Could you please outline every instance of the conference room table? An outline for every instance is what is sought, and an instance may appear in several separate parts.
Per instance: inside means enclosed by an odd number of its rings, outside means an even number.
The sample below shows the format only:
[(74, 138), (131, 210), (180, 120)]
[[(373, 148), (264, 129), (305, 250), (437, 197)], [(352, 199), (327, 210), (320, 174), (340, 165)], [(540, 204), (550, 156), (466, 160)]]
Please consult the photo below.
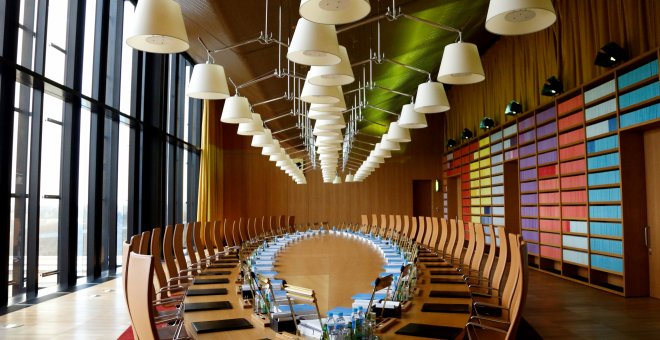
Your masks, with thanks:
[[(275, 258), (276, 278), (285, 280), (289, 284), (314, 289), (320, 311), (323, 317), (328, 310), (338, 307), (351, 307), (353, 301), (351, 297), (358, 293), (371, 293), (373, 289), (371, 283), (384, 272), (383, 267), (385, 260), (378, 248), (361, 238), (344, 233), (325, 231), (294, 241), (281, 250)], [(190, 336), (196, 339), (275, 339), (277, 334), (269, 327), (264, 327), (262, 323), (255, 319), (251, 308), (243, 308), (241, 295), (236, 290), (236, 281), (240, 274), (240, 269), (238, 265), (228, 270), (232, 273), (222, 276), (229, 278), (229, 284), (215, 284), (193, 285), (189, 289), (225, 288), (229, 291), (227, 295), (186, 296), (185, 303), (220, 301), (230, 301), (232, 309), (199, 311), (185, 311), (184, 316), (186, 330)], [(429, 298), (429, 290), (456, 291), (467, 291), (465, 284), (430, 284), (429, 270), (424, 270), (424, 262), (420, 262), (418, 285), (419, 294), (412, 299), (412, 305), (397, 322), (384, 332), (377, 335), (382, 339), (416, 339), (417, 337), (394, 334), (396, 331), (409, 323), (415, 323), (463, 328), (468, 320), (470, 314), (462, 313), (443, 313), (421, 312), (422, 304), (427, 303), (469, 304), (471, 300), (464, 298)], [(231, 319), (243, 318), (249, 321), (255, 327), (250, 329), (196, 334), (191, 326), (192, 322)]]

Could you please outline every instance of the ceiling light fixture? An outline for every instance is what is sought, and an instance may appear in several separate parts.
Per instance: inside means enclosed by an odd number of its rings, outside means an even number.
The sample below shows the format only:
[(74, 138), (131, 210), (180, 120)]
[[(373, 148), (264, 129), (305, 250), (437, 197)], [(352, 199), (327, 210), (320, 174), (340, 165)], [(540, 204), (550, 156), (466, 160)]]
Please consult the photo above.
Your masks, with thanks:
[(336, 31), (334, 26), (315, 23), (304, 18), (300, 18), (297, 23), (287, 54), (287, 58), (293, 62), (300, 64), (312, 66), (326, 65), (335, 65), (341, 61), (339, 51)]
[(247, 98), (240, 96), (237, 94), (233, 96), (225, 99), (220, 121), (224, 123), (238, 124), (243, 123), (249, 123), (252, 119), (252, 115), (250, 110), (250, 106)]
[(521, 35), (540, 31), (550, 26), (555, 22), (557, 17), (551, 0), (491, 0), (489, 6), (485, 26), (486, 30), (492, 33), (502, 35)]
[(251, 146), (256, 147), (264, 147), (273, 144), (273, 141), (270, 129), (264, 129), (264, 133), (260, 135), (254, 135), (251, 143)]
[(407, 104), (403, 105), (400, 117), (398, 121), (398, 126), (402, 128), (413, 129), (424, 128), (428, 126), (425, 115), (421, 113), (414, 110), (414, 104)]
[(239, 124), (237, 132), (238, 135), (248, 136), (252, 136), (257, 135), (265, 133), (264, 132), (263, 122), (259, 114), (255, 113), (252, 113), (252, 120), (249, 122)]
[(478, 50), (476, 45), (471, 43), (467, 43), (460, 41), (445, 46), (437, 78), (439, 82), (447, 84), (470, 84), (480, 82), (485, 79), (485, 75)]
[(209, 61), (205, 64), (198, 64), (194, 66), (188, 87), (186, 93), (186, 95), (192, 98), (214, 100), (226, 99), (230, 96), (224, 69), (221, 65), (214, 64)]
[(327, 66), (311, 66), (307, 76), (307, 81), (312, 84), (322, 86), (336, 86), (349, 84), (355, 81), (354, 75), (346, 47), (339, 45), (339, 52), (341, 60), (338, 64)]
[(371, 7), (368, 0), (302, 0), (299, 9), (300, 16), (317, 23), (324, 24), (344, 24), (357, 21), (365, 17), (369, 14)]
[(414, 107), (415, 111), (427, 114), (428, 113), (435, 113), (447, 111), (451, 108), (450, 107), (444, 87), (442, 83), (434, 82), (430, 81), (423, 83), (418, 86), (416, 100)]
[(139, 0), (135, 8), (135, 17), (130, 32), (126, 41), (127, 45), (137, 50), (154, 53), (177, 53), (185, 51), (189, 48), (189, 43), (181, 9), (179, 4), (172, 0)]
[(339, 98), (343, 95), (338, 86), (320, 86), (309, 83), (309, 81), (305, 81), (300, 95), (300, 99), (308, 103), (321, 104), (331, 104), (340, 102)]
[(395, 142), (404, 143), (412, 141), (411, 140), (409, 129), (400, 127), (397, 122), (391, 122), (387, 133), (388, 137), (388, 141)]
[(347, 176), (346, 174), (345, 181), (343, 182), (348, 183), (353, 182), (354, 180), (354, 175), (350, 173)]

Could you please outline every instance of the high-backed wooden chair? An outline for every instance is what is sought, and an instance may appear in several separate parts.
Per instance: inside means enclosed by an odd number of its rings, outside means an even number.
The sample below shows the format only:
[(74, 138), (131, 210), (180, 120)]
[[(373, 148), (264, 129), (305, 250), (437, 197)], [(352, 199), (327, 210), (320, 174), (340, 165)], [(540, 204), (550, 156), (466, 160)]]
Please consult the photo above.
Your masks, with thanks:
[(394, 215), (389, 215), (389, 222), (388, 224), (389, 228), (387, 233), (385, 236), (389, 238), (392, 238), (396, 230), (395, 217)]
[[(497, 263), (493, 274), (490, 281), (480, 280), (480, 284), (468, 286), (473, 296), (491, 296), (496, 297), (500, 296), (500, 291), (508, 259), (508, 245), (506, 233), (504, 227), (498, 227), (498, 234), (500, 241)], [(494, 239), (490, 241), (494, 243)]]
[(426, 218), (425, 216), (425, 232), (422, 244), (427, 250), (430, 249), (430, 244), (433, 233), (433, 226), (431, 217), (427, 216)]
[(418, 225), (417, 232), (415, 238), (415, 242), (418, 244), (422, 245), (423, 243), (426, 230), (425, 221), (425, 217), (423, 216), (418, 216)]
[(416, 241), (416, 236), (418, 233), (417, 217), (413, 216), (412, 215), (411, 220), (410, 232), (408, 236), (409, 240), (414, 241)]
[(439, 233), (439, 239), (434, 252), (438, 255), (442, 257), (445, 253), (449, 237), (450, 230), (447, 224), (447, 221), (444, 217), (439, 220), (440, 224)]
[(457, 267), (459, 271), (463, 272), (470, 267), (471, 262), (473, 258), (476, 245), (475, 226), (472, 222), (466, 222), (467, 230), (465, 235), (467, 235), (468, 245), (462, 260)]
[(462, 262), (464, 248), (465, 232), (465, 226), (462, 220), (456, 220), (456, 231), (457, 233), (456, 244), (454, 248), (454, 252), (452, 258), (452, 262), (456, 265), (460, 265)]
[(295, 227), (294, 229), (295, 221), (295, 215), (294, 217), (293, 215), (288, 217), (287, 227), (287, 231), (290, 233), (291, 233), (295, 232)]
[(366, 214), (362, 214), (361, 217), (361, 226), (360, 231), (362, 231), (364, 233), (368, 232), (369, 228), (368, 226), (369, 226), (368, 216)]
[(180, 274), (188, 269), (188, 265), (185, 257), (184, 248), (184, 229), (185, 229), (183, 224), (176, 224), (174, 231), (173, 250), (178, 268), (178, 273)]
[(149, 246), (151, 235), (150, 237), (151, 233), (150, 231), (144, 231), (141, 235), (139, 249), (139, 253), (145, 255), (149, 254)]
[(468, 267), (465, 268), (463, 272), (466, 279), (473, 278), (471, 277), (478, 278), (482, 276), (481, 267), (483, 260), (485, 249), (485, 239), (484, 228), (481, 224), (477, 223), (474, 226), (474, 240), (475, 238), (474, 254)]
[(152, 255), (144, 255), (133, 252), (128, 256), (129, 263), (126, 280), (126, 298), (132, 325), (136, 338), (141, 339), (176, 339), (185, 334), (183, 328), (183, 320), (181, 315), (174, 315), (167, 318), (161, 318), (159, 323), (165, 324), (165, 326), (157, 327), (153, 303), (151, 297), (154, 293), (152, 282), (154, 278), (154, 259)]
[(371, 228), (369, 232), (374, 235), (377, 234), (378, 230), (379, 227), (378, 222), (377, 214), (372, 214), (371, 223)]
[(491, 224), (488, 228), (488, 237), (490, 241), (488, 250), (489, 249), (485, 264), (480, 277), (479, 280), (482, 280), (482, 282), (486, 282), (486, 284), (490, 284), (490, 279), (495, 257), (496, 252), (497, 250), (495, 226), (494, 228)]
[(185, 241), (186, 243), (186, 249), (188, 256), (189, 261), (189, 265), (198, 263), (197, 255), (194, 244), (195, 240), (194, 232), (195, 226), (195, 222), (189, 222), (186, 227), (185, 233), (186, 237)]
[(225, 244), (229, 247), (233, 247), (234, 245), (232, 231), (233, 233), (233, 223), (231, 228), (230, 226), (226, 218), (225, 217), (223, 224), (224, 238)]
[(439, 234), (439, 226), (438, 219), (437, 217), (434, 217), (430, 218), (430, 224), (427, 220), (427, 225), (431, 224), (431, 236), (429, 239), (428, 243), (426, 245), (427, 249), (433, 254), (437, 254), (436, 252)]
[(224, 250), (225, 243), (224, 238), (224, 225), (222, 221), (216, 220), (214, 222), (213, 237), (214, 243), (218, 252), (220, 252)]
[(174, 238), (174, 227), (171, 225), (167, 225), (164, 232), (163, 239), (163, 244), (162, 248), (163, 252), (164, 267), (166, 275), (168, 279), (173, 278), (178, 276), (178, 271), (174, 254), (173, 250)]
[(395, 218), (395, 228), (394, 237), (397, 241), (398, 240), (401, 238), (403, 231), (403, 226), (402, 222), (401, 215), (396, 215)]
[(404, 240), (407, 240), (410, 236), (410, 219), (408, 215), (404, 215), (403, 218), (403, 230), (402, 235)]
[(242, 242), (241, 243), (240, 231), (242, 224), (242, 218), (237, 219), (239, 220), (234, 220), (234, 222), (232, 228), (232, 235), (233, 241), (235, 246), (241, 246)]
[(385, 214), (381, 214), (381, 219), (379, 233), (380, 236), (385, 237), (387, 233), (389, 227), (390, 227), (387, 222), (387, 219)]

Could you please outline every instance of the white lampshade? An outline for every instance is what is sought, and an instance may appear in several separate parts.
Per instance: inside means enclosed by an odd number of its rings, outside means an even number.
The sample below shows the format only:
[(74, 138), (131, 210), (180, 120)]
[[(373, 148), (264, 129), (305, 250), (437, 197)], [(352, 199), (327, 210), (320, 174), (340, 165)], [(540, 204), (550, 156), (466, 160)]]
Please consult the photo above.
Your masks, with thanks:
[(262, 134), (264, 133), (264, 129), (262, 120), (259, 114), (255, 113), (252, 113), (252, 120), (249, 122), (239, 124), (237, 132), (238, 135), (251, 136)]
[(254, 135), (251, 143), (251, 146), (256, 147), (264, 147), (273, 144), (273, 141), (270, 129), (264, 129), (264, 133), (260, 135)]
[(319, 155), (319, 159), (324, 160), (337, 160), (339, 158), (337, 154), (336, 153), (334, 154), (323, 154)]
[(333, 184), (340, 184), (342, 183), (341, 179), (339, 175), (336, 175), (333, 181)]
[(337, 112), (328, 111), (328, 112), (313, 110), (315, 109), (310, 109), (308, 112), (308, 117), (311, 119), (322, 119), (320, 120), (327, 119), (332, 119), (337, 118), (340, 114)]
[(388, 150), (381, 149), (380, 144), (381, 143), (377, 143), (375, 149), (374, 147), (373, 155), (376, 156), (384, 158), (390, 158), (391, 156), (391, 152)]
[(226, 123), (237, 124), (250, 122), (252, 119), (252, 114), (250, 110), (250, 106), (247, 98), (240, 96), (235, 95), (226, 99), (225, 100), (221, 116), (221, 122)]
[(400, 117), (398, 121), (398, 126), (402, 128), (412, 129), (423, 128), (427, 127), (427, 123), (425, 115), (421, 113), (414, 110), (414, 104), (407, 104), (403, 105)]
[(311, 67), (307, 75), (307, 81), (312, 84), (322, 86), (337, 86), (349, 84), (355, 81), (354, 73), (353, 73), (346, 47), (339, 45), (339, 53), (341, 58), (341, 62), (335, 65), (327, 66), (311, 66)]
[(317, 104), (327, 104), (338, 103), (340, 100), (340, 96), (342, 96), (337, 86), (320, 86), (311, 84), (306, 80), (301, 91), (300, 99), (305, 102)]
[(354, 176), (354, 175), (349, 173), (345, 178), (345, 182), (348, 183), (353, 182)]
[(447, 84), (470, 84), (479, 82), (485, 80), (485, 75), (477, 47), (474, 43), (457, 42), (445, 46), (441, 62), (437, 79), (440, 82)]
[(335, 0), (331, 1), (325, 0), (302, 0), (299, 9), (299, 15), (311, 21), (323, 24), (344, 24), (357, 21), (367, 16), (371, 9), (370, 5), (368, 0)]
[(281, 152), (281, 149), (279, 145), (279, 141), (275, 140), (273, 140), (273, 144), (269, 145), (263, 147), (262, 151), (262, 155), (266, 155), (269, 156), (275, 155)]
[(269, 156), (269, 161), (273, 161), (274, 162), (286, 160), (286, 152), (285, 154), (282, 150), (280, 153), (272, 155)]
[(154, 53), (177, 53), (185, 51), (189, 48), (189, 43), (181, 9), (179, 4), (171, 0), (139, 0), (135, 9), (135, 15), (126, 43), (131, 47), (137, 50)]
[(415, 111), (423, 113), (435, 113), (447, 111), (451, 108), (450, 107), (444, 87), (442, 83), (434, 82), (428, 81), (430, 82), (423, 83), (418, 86), (416, 101), (414, 107)]
[(308, 20), (303, 17), (298, 20), (287, 54), (287, 58), (296, 63), (306, 65), (335, 65), (341, 61), (339, 52), (337, 35), (334, 25), (317, 24)]
[(343, 117), (341, 115), (337, 117), (338, 118), (328, 120), (326, 119), (320, 119), (316, 120), (316, 122), (314, 126), (315, 130), (317, 128), (321, 130), (327, 130), (342, 129), (346, 127), (345, 121)]
[(550, 26), (555, 22), (557, 17), (554, 10), (551, 0), (491, 0), (489, 7), (485, 26), (486, 30), (495, 34), (504, 35), (521, 35), (536, 32), (544, 29)]
[[(344, 99), (343, 92), (342, 90), (342, 94), (339, 98), (339, 102), (330, 104), (316, 104), (312, 103), (310, 106), (310, 110), (313, 110), (323, 112), (340, 112), (345, 111), (347, 107)], [(341, 86), (337, 89), (341, 90)]]
[(387, 134), (389, 141), (396, 142), (406, 143), (411, 141), (410, 133), (408, 129), (400, 127), (397, 122), (391, 122)]
[(342, 150), (342, 148), (339, 144), (335, 144), (333, 145), (329, 145), (319, 146), (317, 149), (318, 153), (335, 152)]
[(382, 150), (395, 151), (401, 150), (400, 149), (399, 143), (395, 142), (391, 142), (386, 139), (387, 138), (385, 133), (380, 143), (380, 147)]
[(215, 100), (224, 99), (230, 96), (224, 69), (221, 65), (208, 63), (206, 64), (198, 64), (194, 66), (186, 94), (191, 98)]
[(329, 130), (323, 129), (318, 126), (316, 123), (312, 133), (312, 134), (316, 136), (335, 136), (341, 138), (341, 131), (338, 129), (333, 129)]
[(328, 135), (324, 136), (319, 134), (315, 141), (315, 145), (318, 146), (333, 146), (341, 144), (343, 140), (340, 135)]
[(366, 161), (379, 163), (384, 163), (384, 159), (379, 157), (373, 156), (369, 156)]

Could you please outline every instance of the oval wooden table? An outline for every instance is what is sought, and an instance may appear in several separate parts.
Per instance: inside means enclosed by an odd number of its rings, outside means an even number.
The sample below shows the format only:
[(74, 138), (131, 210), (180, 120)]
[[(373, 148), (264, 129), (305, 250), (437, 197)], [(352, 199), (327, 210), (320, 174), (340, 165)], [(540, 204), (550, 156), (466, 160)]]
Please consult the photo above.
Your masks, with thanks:
[[(325, 232), (298, 240), (285, 247), (276, 258), (275, 269), (278, 273), (277, 278), (284, 279), (290, 284), (314, 289), (318, 300), (319, 308), (324, 315), (330, 309), (341, 306), (350, 307), (352, 303), (351, 297), (358, 293), (370, 293), (373, 289), (370, 284), (382, 272), (385, 261), (378, 249), (363, 239), (341, 233), (329, 233)], [(230, 301), (234, 309), (185, 312), (185, 322), (188, 334), (197, 339), (252, 339), (275, 338), (275, 332), (252, 319), (252, 309), (242, 309), (240, 296), (236, 293), (234, 280), (239, 276), (239, 268), (232, 268), (229, 284), (218, 284), (194, 286), (189, 289), (206, 288), (227, 288), (230, 294), (217, 296), (188, 296), (184, 302)], [(419, 296), (414, 298), (412, 308), (402, 314), (402, 318), (385, 333), (379, 335), (381, 339), (415, 339), (417, 337), (396, 335), (395, 331), (411, 322), (440, 326), (465, 327), (469, 314), (432, 313), (420, 312), (424, 302), (443, 303), (470, 303), (470, 299), (428, 298), (431, 288), (427, 270), (420, 269)], [(190, 324), (196, 321), (222, 320), (232, 318), (244, 318), (253, 324), (255, 328), (244, 330), (195, 334)], [(432, 284), (432, 290), (466, 290), (465, 285), (447, 284)]]

